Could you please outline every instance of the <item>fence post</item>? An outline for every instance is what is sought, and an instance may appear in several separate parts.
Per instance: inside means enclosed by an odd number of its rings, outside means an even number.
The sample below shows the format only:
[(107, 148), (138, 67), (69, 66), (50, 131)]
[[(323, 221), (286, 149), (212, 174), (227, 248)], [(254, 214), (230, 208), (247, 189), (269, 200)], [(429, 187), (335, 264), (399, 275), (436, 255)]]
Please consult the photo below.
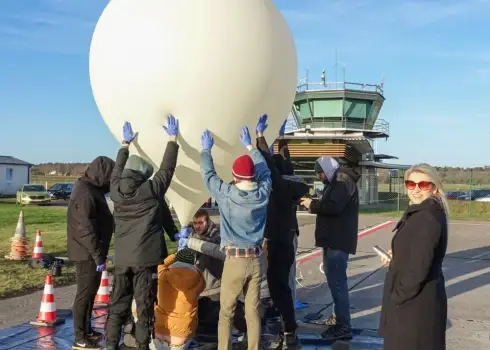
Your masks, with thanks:
[(472, 217), (472, 184), (472, 173), (473, 169), (470, 169), (470, 177), (469, 182), (470, 180), (469, 187), (469, 195), (470, 193), (469, 202), (469, 216)]

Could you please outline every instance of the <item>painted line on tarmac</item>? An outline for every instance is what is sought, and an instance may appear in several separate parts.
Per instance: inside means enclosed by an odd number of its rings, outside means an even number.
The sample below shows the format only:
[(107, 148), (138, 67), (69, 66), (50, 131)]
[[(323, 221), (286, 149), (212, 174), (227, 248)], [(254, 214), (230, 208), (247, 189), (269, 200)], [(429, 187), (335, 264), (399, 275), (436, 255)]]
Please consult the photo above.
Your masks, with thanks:
[[(358, 238), (362, 238), (367, 236), (382, 229), (386, 228), (396, 223), (398, 221), (394, 220), (389, 220), (387, 221), (379, 224), (359, 232), (358, 234)], [(322, 248), (318, 248), (313, 251), (309, 253), (301, 255), (296, 258), (296, 264), (301, 264), (311, 260), (317, 257), (322, 254)]]

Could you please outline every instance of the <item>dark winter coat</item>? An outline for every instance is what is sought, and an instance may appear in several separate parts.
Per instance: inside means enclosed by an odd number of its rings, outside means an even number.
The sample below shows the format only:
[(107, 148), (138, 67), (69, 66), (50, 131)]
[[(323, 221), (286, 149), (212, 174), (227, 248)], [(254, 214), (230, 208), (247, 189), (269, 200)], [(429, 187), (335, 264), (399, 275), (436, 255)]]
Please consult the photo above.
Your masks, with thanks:
[(395, 228), (396, 232), (392, 240), (392, 249), (393, 255), (385, 280), (380, 326), (380, 333), (384, 338), (384, 350), (445, 350), (445, 334), (447, 318), (447, 300), (442, 265), (446, 252), (448, 240), (447, 220), (445, 212), (437, 200), (430, 198), (417, 205), (411, 205)]
[[(288, 179), (288, 176), (294, 176), (294, 169), (289, 152), (288, 143), (286, 139), (279, 139), (278, 146), (279, 154), (283, 160), (284, 177)], [(293, 217), (292, 226), (293, 231), (295, 231), (297, 236), (299, 236), (299, 226), (297, 218), (297, 213), (298, 203), (294, 202), (291, 208)]]
[[(162, 263), (164, 259), (168, 254), (164, 236), (164, 225), (169, 226), (169, 211), (165, 209), (164, 196), (169, 187), (172, 180), (176, 165), (179, 146), (176, 142), (170, 141), (167, 145), (163, 159), (159, 169), (152, 179), (146, 179), (142, 173), (124, 168), (129, 155), (128, 148), (124, 146), (119, 150), (111, 181), (110, 195), (114, 205), (115, 232), (114, 237), (114, 266), (131, 267), (145, 267), (156, 266)], [(173, 234), (167, 230), (167, 233), (173, 241)], [(167, 213), (165, 220), (163, 213)]]
[(300, 198), (308, 193), (309, 189), (308, 185), (303, 182), (294, 181), (285, 179), (280, 172), (281, 169), (284, 173), (283, 167), (279, 170), (269, 152), (269, 148), (264, 137), (257, 137), (257, 148), (263, 155), (271, 172), (272, 186), (272, 191), (270, 195), (267, 211), (267, 219), (264, 233), (264, 237), (269, 240), (279, 241), (292, 244), (295, 233), (296, 235), (295, 226), (296, 214), (293, 210), (293, 204), (297, 202)]
[(110, 179), (115, 164), (113, 160), (107, 157), (97, 157), (88, 167), (84, 175), (76, 181), (68, 204), (67, 215), (67, 244), (68, 256), (71, 261), (83, 261), (94, 260), (97, 265), (103, 264), (106, 260), (110, 243), (114, 228), (114, 220), (106, 201), (105, 194), (109, 192)]
[(357, 184), (360, 177), (353, 169), (347, 168), (340, 168), (331, 182), (331, 183), (325, 186), (320, 200), (313, 200), (309, 209), (309, 212), (317, 215), (316, 220), (315, 236), (316, 246), (335, 250), (339, 250), (349, 254), (355, 254), (357, 249), (358, 233), (359, 201), (359, 196)]

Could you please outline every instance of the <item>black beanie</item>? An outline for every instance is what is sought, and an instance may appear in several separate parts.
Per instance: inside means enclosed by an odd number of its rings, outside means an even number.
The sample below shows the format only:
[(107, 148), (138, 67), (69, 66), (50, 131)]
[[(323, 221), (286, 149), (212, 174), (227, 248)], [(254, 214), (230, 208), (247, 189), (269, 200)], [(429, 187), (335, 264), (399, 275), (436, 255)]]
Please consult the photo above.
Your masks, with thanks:
[(184, 248), (177, 252), (177, 253), (175, 261), (179, 261), (180, 262), (189, 264), (193, 265), (195, 262), (195, 255), (193, 251), (191, 249), (187, 248)]

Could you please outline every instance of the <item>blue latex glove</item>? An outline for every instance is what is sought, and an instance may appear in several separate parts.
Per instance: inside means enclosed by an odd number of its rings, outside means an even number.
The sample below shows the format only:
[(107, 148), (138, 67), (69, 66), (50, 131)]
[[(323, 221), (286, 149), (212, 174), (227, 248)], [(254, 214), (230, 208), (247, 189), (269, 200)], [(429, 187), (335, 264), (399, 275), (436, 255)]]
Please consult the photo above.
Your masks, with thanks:
[(136, 135), (133, 131), (130, 123), (129, 122), (125, 122), (125, 123), (123, 126), (123, 138), (125, 142), (130, 143), (132, 142)]
[(96, 270), (97, 272), (101, 272), (105, 270), (106, 268), (106, 264), (104, 263), (101, 265), (97, 265)]
[(169, 115), (168, 118), (167, 126), (163, 126), (164, 130), (170, 135), (168, 136), (177, 136), (178, 134), (179, 129), (179, 125), (178, 121), (173, 115)]
[(248, 127), (243, 127), (241, 132), (240, 139), (241, 143), (246, 147), (250, 146), (252, 145), (251, 140), (251, 138)]
[(281, 126), (280, 130), (279, 131), (279, 136), (282, 137), (285, 135), (285, 130), (287, 122), (287, 119), (286, 119)]
[(187, 248), (187, 243), (189, 239), (190, 238), (180, 238), (179, 240), (178, 247), (178, 251), (179, 251), (185, 248), (186, 246)]
[(205, 130), (201, 137), (201, 142), (203, 150), (204, 149), (211, 150), (214, 144), (214, 140), (209, 130)]
[(174, 235), (174, 239), (177, 240), (181, 239), (182, 238), (189, 238), (190, 235), (192, 231), (189, 227), (185, 226), (183, 227), (182, 227), (180, 232)]
[(273, 145), (269, 147), (269, 152), (271, 156), (274, 155), (274, 145)]
[(267, 121), (268, 116), (264, 114), (264, 115), (260, 117), (256, 127), (256, 133), (259, 134), (263, 134), (266, 129), (268, 128)]

